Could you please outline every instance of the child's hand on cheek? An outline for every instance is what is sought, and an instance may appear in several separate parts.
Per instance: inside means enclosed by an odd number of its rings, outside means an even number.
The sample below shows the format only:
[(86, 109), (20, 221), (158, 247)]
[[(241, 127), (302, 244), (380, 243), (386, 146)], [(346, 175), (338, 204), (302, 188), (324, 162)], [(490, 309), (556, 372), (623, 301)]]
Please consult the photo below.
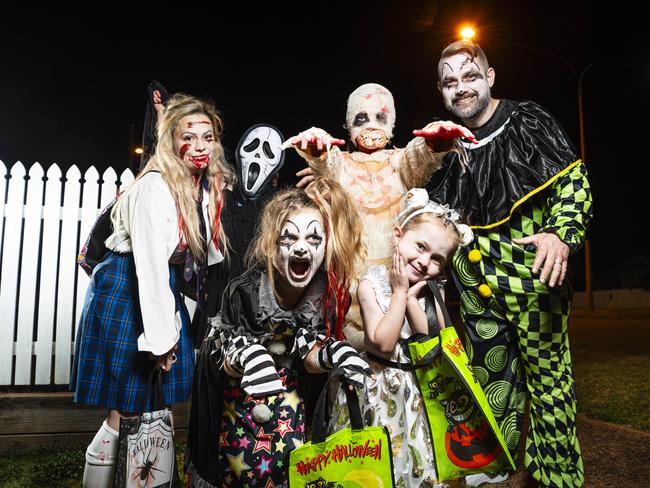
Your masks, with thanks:
[(413, 299), (417, 300), (420, 292), (426, 285), (426, 280), (424, 280), (416, 283), (409, 288), (407, 296), (408, 299)]
[(407, 294), (409, 290), (409, 283), (408, 276), (405, 270), (403, 260), (396, 247), (393, 256), (393, 264), (390, 273), (390, 282), (393, 293), (402, 293)]

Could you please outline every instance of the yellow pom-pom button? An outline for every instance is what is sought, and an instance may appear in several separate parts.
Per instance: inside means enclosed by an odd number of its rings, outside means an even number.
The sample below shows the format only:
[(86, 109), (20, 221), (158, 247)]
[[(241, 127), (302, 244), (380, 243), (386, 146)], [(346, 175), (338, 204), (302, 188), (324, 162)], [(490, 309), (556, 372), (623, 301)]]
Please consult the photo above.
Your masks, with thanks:
[(470, 251), (469, 250), (468, 257), (469, 261), (473, 263), (478, 263), (481, 259), (482, 257), (480, 252), (478, 249), (474, 249)]
[(492, 291), (488, 285), (486, 284), (481, 284), (478, 288), (479, 295), (484, 298), (488, 298), (492, 295)]

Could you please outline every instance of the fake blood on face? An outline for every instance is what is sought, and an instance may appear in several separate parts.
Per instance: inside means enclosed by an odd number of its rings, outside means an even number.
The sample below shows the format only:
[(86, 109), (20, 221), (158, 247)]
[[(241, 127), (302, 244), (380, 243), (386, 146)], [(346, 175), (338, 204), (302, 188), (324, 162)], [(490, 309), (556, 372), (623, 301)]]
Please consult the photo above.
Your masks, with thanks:
[(203, 156), (192, 157), (190, 158), (190, 162), (198, 169), (202, 169), (206, 167), (209, 163), (210, 159), (208, 155), (201, 155)]
[(188, 128), (193, 128), (194, 126), (195, 125), (200, 124), (204, 124), (211, 125), (211, 122), (207, 121), (202, 121), (198, 122), (188, 122), (187, 125)]
[(183, 144), (180, 148), (179, 152), (180, 158), (181, 159), (183, 159), (187, 151), (190, 149), (191, 145), (189, 144)]

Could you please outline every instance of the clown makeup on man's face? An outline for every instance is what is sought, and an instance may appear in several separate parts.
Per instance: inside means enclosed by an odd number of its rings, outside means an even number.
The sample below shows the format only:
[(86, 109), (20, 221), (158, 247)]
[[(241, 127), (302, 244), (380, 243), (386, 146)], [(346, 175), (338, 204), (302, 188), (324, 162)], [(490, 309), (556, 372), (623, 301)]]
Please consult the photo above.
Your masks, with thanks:
[(279, 246), (274, 261), (274, 265), (281, 276), (294, 288), (303, 288), (307, 286), (323, 262), (326, 244), (323, 221), (319, 211), (314, 208), (301, 208), (293, 211), (288, 214), (282, 226), (278, 242)]
[(360, 150), (369, 153), (382, 149), (386, 146), (392, 137), (392, 132), (395, 122), (395, 109), (392, 94), (385, 88), (379, 84), (368, 83), (359, 87), (349, 96), (346, 117), (346, 123), (351, 139)]
[(194, 173), (201, 171), (208, 166), (210, 162), (214, 157), (216, 146), (216, 142), (213, 127), (209, 118), (203, 114), (193, 114), (184, 117), (179, 121), (173, 133), (173, 144), (175, 153), (186, 165)]
[(466, 121), (480, 116), (489, 105), (491, 96), (490, 89), (494, 81), (494, 70), (485, 65), (478, 57), (472, 58), (468, 53), (459, 53), (441, 60), (438, 87), (441, 93), (445, 107), (456, 116)]

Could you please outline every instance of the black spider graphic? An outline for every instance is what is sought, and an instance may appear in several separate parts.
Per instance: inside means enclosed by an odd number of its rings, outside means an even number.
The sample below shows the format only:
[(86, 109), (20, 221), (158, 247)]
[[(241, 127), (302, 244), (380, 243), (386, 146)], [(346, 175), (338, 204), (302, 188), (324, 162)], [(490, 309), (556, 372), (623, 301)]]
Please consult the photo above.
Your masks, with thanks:
[(150, 450), (144, 463), (142, 466), (138, 466), (139, 472), (135, 474), (142, 481), (148, 480), (150, 476), (154, 480), (155, 478), (153, 471), (165, 472), (162, 470), (154, 467), (155, 463), (156, 463), (158, 458), (158, 453), (152, 462), (150, 459), (151, 451)]

